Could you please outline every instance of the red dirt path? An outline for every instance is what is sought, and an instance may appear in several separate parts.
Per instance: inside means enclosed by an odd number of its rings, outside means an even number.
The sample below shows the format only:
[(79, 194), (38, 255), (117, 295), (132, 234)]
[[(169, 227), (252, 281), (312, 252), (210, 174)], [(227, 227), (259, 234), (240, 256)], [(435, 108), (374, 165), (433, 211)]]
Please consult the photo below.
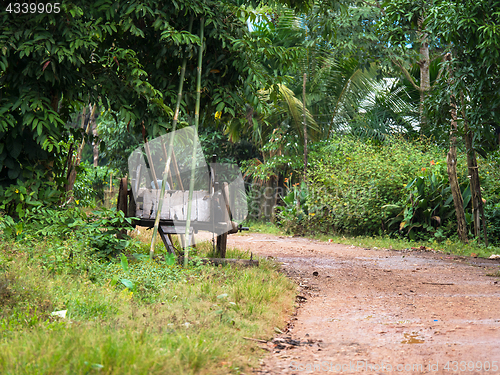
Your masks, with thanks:
[(350, 373), (377, 374), (403, 373), (426, 374), (489, 374), (500, 373), (500, 279), (486, 275), (500, 271), (500, 261), (494, 260), (464, 258), (429, 252), (407, 252), (359, 248), (307, 239), (251, 233), (228, 236), (228, 246), (247, 249), (260, 256), (276, 258), (281, 263), (284, 271), (297, 282), (299, 307), (296, 316), (292, 317), (287, 331), (266, 344), (259, 344), (269, 353), (256, 373), (261, 374)]

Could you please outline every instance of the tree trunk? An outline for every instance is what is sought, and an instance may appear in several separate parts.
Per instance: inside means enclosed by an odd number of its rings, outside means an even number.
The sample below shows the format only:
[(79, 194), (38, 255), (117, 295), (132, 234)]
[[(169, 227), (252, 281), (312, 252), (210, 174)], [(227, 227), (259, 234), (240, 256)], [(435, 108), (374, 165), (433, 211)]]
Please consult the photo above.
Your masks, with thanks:
[(456, 171), (456, 162), (457, 158), (456, 151), (456, 137), (453, 135), (451, 139), (450, 149), (447, 155), (447, 170), (456, 213), (457, 219), (457, 229), (458, 235), (461, 241), (465, 243), (469, 242), (468, 241), (467, 236), (467, 229), (463, 204), (463, 199), (461, 194), (457, 176)]
[(451, 108), (452, 115), (450, 137), (450, 149), (447, 155), (447, 171), (455, 208), (457, 220), (457, 229), (459, 237), (462, 242), (468, 242), (467, 235), (467, 229), (463, 204), (463, 198), (460, 189), (457, 176), (456, 167), (457, 162), (456, 143), (457, 121), (456, 108), (452, 103), (452, 110)]
[(427, 126), (427, 120), (424, 114), (424, 103), (426, 94), (430, 89), (430, 61), (429, 54), (428, 35), (422, 32), (422, 28), (424, 19), (421, 17), (418, 22), (418, 30), (417, 34), (420, 42), (420, 54), (421, 58), (419, 62), (420, 70), (420, 105), (419, 109), (420, 117), (420, 122), (421, 130)]
[[(456, 148), (456, 134), (458, 130), (457, 115), (457, 107), (453, 93), (450, 97), (451, 107), (450, 111), (451, 117), (450, 142), (450, 149), (447, 155), (447, 170), (457, 218), (457, 229), (460, 240), (465, 243), (468, 243), (467, 234), (467, 229), (463, 204), (463, 199), (458, 182), (456, 170), (457, 157)], [(453, 82), (451, 65), (448, 65), (449, 85)], [(449, 52), (445, 57), (446, 61), (450, 62), (452, 58)]]
[[(70, 163), (72, 168), (68, 171), (68, 183), (65, 187), (65, 191), (68, 192), (73, 190), (76, 179), (76, 167), (80, 165), (83, 149), (85, 145), (85, 136), (82, 141), (77, 150), (76, 156), (74, 162)], [(84, 107), (82, 114), (82, 127), (84, 130), (84, 134), (87, 134), (89, 132), (90, 124), (94, 117), (97, 105), (93, 105), (91, 108), (91, 112), (89, 117), (87, 121), (86, 114), (86, 107)], [(71, 158), (71, 155), (67, 156)]]
[(461, 110), (464, 122), (464, 139), (466, 147), (468, 171), (470, 178), (472, 209), (472, 213), (474, 224), (474, 235), (480, 242), (481, 219), (482, 217), (483, 223), (484, 240), (486, 247), (488, 243), (486, 228), (486, 221), (484, 215), (484, 209), (480, 187), (480, 183), (477, 162), (475, 151), (473, 147), (472, 140), (473, 135), (471, 130), (470, 130), (468, 121), (465, 110), (463, 93), (461, 93)]
[(91, 118), (92, 124), (93, 142), (92, 140), (93, 152), (93, 166), (96, 167), (98, 166), (99, 150), (99, 143), (97, 140), (98, 133), (97, 132), (97, 123), (94, 118)]

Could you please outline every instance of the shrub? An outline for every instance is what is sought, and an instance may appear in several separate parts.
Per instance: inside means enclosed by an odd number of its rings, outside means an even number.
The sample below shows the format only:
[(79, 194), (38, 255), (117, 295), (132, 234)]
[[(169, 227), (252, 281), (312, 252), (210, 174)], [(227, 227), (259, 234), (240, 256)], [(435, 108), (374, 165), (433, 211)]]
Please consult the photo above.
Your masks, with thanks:
[[(301, 188), (303, 203), (297, 205), (297, 192), (289, 187), (287, 196), (284, 200), (285, 206), (278, 211), (281, 225), (293, 232), (300, 233), (305, 227), (309, 232), (364, 234), (395, 233), (412, 237), (416, 234), (439, 238), (454, 232), (454, 210), (449, 189), (446, 168), (445, 151), (426, 139), (410, 142), (401, 138), (387, 138), (383, 143), (358, 140), (350, 137), (335, 137), (311, 154), (307, 188)], [(465, 157), (459, 159), (459, 179), (463, 193), (466, 194), (468, 183), (466, 172)], [(301, 207), (300, 211), (293, 212), (294, 206)], [(294, 201), (287, 204), (287, 199)]]
[(7, 238), (14, 237), (18, 240), (40, 237), (54, 238), (55, 243), (72, 238), (78, 238), (92, 253), (101, 258), (112, 258), (127, 247), (130, 243), (130, 237), (126, 234), (126, 230), (132, 229), (133, 218), (125, 217), (123, 212), (112, 209), (103, 208), (93, 211), (89, 214), (85, 213), (81, 208), (69, 206), (64, 208), (54, 208), (38, 207), (31, 210), (21, 219), (15, 219), (9, 216), (5, 216), (0, 219), (0, 236)]
[(380, 146), (346, 137), (333, 139), (315, 159), (316, 163), (310, 174), (311, 188), (315, 193), (311, 197), (319, 209), (311, 220), (324, 230), (328, 228), (338, 232), (350, 232), (354, 234), (367, 233), (375, 233), (388, 230), (387, 220), (392, 216), (391, 212), (382, 207), (405, 201), (405, 186), (424, 168), (429, 167), (431, 161), (445, 158), (442, 152), (428, 143), (414, 144), (398, 138), (390, 138)]

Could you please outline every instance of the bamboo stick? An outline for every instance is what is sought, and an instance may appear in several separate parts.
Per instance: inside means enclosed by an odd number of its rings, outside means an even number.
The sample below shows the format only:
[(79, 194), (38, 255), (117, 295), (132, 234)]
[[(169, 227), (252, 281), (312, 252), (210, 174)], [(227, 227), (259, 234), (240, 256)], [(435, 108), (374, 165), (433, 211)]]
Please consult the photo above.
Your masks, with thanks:
[[(170, 167), (171, 159), (173, 151), (173, 146), (175, 135), (176, 125), (177, 125), (181, 99), (182, 98), (183, 86), (187, 61), (187, 58), (184, 58), (182, 65), (180, 79), (177, 102), (172, 125), (172, 133), (169, 144), (168, 153), (166, 160), (166, 166), (163, 175), (162, 183), (159, 200), (157, 213), (156, 214), (154, 228), (151, 242), (150, 251), (150, 259), (153, 259), (154, 253), (154, 248), (158, 231), (159, 222), (162, 209), (165, 192), (165, 188), (167, 180), (167, 177), (170, 173)], [(191, 17), (188, 30), (190, 34), (192, 29), (193, 17)], [(165, 147), (162, 139), (162, 145), (165, 153)]]
[[(197, 137), (199, 121), (199, 114), (201, 91), (201, 78), (202, 60), (203, 50), (204, 28), (204, 17), (202, 17), (200, 23), (200, 45), (198, 58), (197, 77), (196, 106), (195, 104), (195, 137)], [(189, 193), (186, 223), (186, 230), (185, 234), (186, 238), (186, 245), (190, 243), (190, 232), (191, 218), (192, 200), (194, 187), (195, 173), (196, 149), (197, 145), (194, 141), (193, 143), (191, 173), (189, 189)], [(186, 246), (184, 254), (184, 265), (186, 268), (188, 264), (189, 246)]]

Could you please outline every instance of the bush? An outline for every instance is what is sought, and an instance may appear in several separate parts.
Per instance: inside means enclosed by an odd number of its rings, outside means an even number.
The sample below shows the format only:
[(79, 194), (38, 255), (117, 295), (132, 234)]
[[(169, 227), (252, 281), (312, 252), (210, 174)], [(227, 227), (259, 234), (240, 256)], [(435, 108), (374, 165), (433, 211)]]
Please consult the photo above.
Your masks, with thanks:
[(17, 219), (7, 216), (0, 218), (0, 237), (22, 240), (40, 237), (54, 239), (54, 244), (72, 238), (77, 238), (93, 254), (101, 258), (112, 258), (127, 247), (130, 243), (130, 237), (126, 234), (126, 230), (131, 229), (133, 218), (125, 217), (123, 212), (112, 209), (100, 209), (87, 214), (80, 207), (70, 207), (56, 209), (43, 207), (37, 207), (30, 211), (21, 219)]
[[(309, 232), (364, 234), (374, 234), (393, 233), (410, 236), (421, 233), (426, 236), (430, 234), (438, 238), (453, 233), (454, 210), (448, 185), (446, 169), (445, 152), (428, 140), (410, 142), (400, 138), (388, 138), (381, 145), (348, 137), (336, 137), (311, 154), (307, 189), (301, 189), (306, 195), (303, 203), (297, 206), (297, 199), (291, 205), (286, 203), (279, 215), (281, 224), (294, 232), (300, 233), (305, 227)], [(459, 160), (459, 179), (463, 192), (467, 187), (465, 158)], [(294, 205), (301, 208), (301, 212), (292, 219), (285, 213)]]
[(0, 186), (0, 213), (16, 218), (22, 218), (32, 209), (44, 205), (53, 205), (61, 199), (61, 193), (59, 188), (55, 182), (46, 180), (44, 174), (35, 174), (34, 177), (26, 179), (17, 179), (16, 184), (10, 185), (6, 187)]

